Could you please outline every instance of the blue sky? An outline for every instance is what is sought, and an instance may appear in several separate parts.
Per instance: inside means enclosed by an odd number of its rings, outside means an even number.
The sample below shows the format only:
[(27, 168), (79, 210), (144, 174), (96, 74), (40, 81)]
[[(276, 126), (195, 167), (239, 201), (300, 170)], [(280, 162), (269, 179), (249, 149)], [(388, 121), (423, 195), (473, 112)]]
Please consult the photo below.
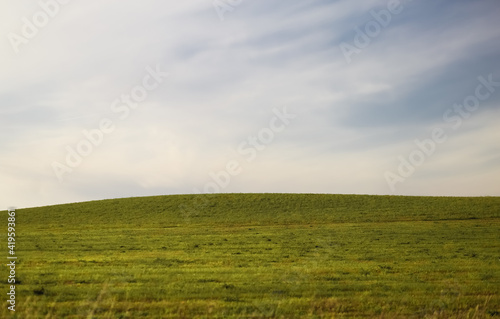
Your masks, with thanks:
[[(90, 2), (43, 0), (36, 2), (7, 2), (0, 4), (0, 70), (0, 153), (0, 207), (25, 207), (110, 198), (203, 192), (277, 192), (468, 196), (500, 196), (500, 132), (498, 127), (500, 98), (500, 4), (493, 0), (465, 1), (294, 1), (231, 1), (189, 0), (178, 3), (155, 0)], [(101, 129), (102, 120), (108, 125), (108, 132), (95, 133), (93, 142), (85, 133)], [(357, 51), (347, 56), (341, 47), (348, 45)], [(368, 39), (368, 45), (355, 46), (360, 38)], [(469, 109), (453, 107), (471, 102)], [(128, 105), (121, 100), (124, 95), (132, 99)], [(76, 152), (71, 163), (68, 148)], [(439, 141), (431, 140), (435, 130)]]

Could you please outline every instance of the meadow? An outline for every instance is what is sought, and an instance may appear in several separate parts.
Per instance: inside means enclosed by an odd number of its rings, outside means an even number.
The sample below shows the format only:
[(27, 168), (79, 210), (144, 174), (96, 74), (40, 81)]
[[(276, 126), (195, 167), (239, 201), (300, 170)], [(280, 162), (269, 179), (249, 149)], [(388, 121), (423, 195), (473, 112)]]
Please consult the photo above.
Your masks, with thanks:
[[(16, 252), (19, 257), (16, 273), (16, 313), (9, 312), (5, 300), (0, 314), (2, 318), (346, 318), (500, 318), (500, 198), (422, 197), (308, 194), (214, 194), (210, 195), (178, 195), (116, 199), (16, 210)], [(0, 275), (3, 282), (8, 278), (8, 268), (3, 266)], [(7, 227), (7, 212), (2, 210), (1, 215)], [(1, 237), (7, 238), (6, 227), (1, 228)], [(1, 292), (5, 299), (7, 287), (5, 283)], [(186, 204), (197, 209), (185, 211)]]

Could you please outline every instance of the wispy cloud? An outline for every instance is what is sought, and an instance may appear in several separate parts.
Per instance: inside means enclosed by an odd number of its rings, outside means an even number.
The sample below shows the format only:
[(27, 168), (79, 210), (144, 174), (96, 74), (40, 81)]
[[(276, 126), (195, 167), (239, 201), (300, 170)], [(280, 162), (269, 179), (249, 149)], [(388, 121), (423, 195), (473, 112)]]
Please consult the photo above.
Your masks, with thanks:
[[(388, 0), (340, 1), (243, 1), (221, 21), (211, 1), (192, 0), (176, 3), (148, 0), (144, 2), (112, 1), (100, 4), (69, 1), (43, 29), (16, 53), (8, 39), (8, 34), (22, 32), (24, 17), (30, 20), (41, 7), (36, 3), (0, 3), (0, 27), (4, 41), (0, 41), (0, 123), (4, 132), (0, 137), (0, 190), (1, 206), (23, 207), (104, 198), (156, 194), (190, 193), (203, 188), (211, 172), (219, 170), (232, 158), (244, 161), (236, 150), (240, 143), (267, 125), (274, 108), (288, 107), (298, 118), (224, 189), (229, 192), (320, 192), (392, 194), (382, 175), (397, 166), (397, 156), (411, 152), (415, 139), (426, 137), (442, 120), (443, 112), (462, 100), (474, 90), (477, 77), (490, 75), (500, 82), (500, 30), (497, 26), (500, 7), (495, 0), (465, 1), (400, 1), (405, 8), (348, 64), (340, 47), (341, 42), (352, 42), (357, 30), (375, 18), (371, 12), (387, 8)], [(500, 177), (497, 121), (500, 91), (491, 96), (408, 180), (398, 186), (396, 194), (433, 195), (500, 195), (500, 190), (494, 181)], [(158, 64), (169, 74), (168, 83), (155, 91), (92, 152), (64, 183), (60, 184), (50, 164), (65, 157), (65, 147), (83, 139), (82, 131), (97, 128), (102, 117), (116, 118), (109, 105), (122, 94), (131, 91), (143, 75), (145, 66)]]

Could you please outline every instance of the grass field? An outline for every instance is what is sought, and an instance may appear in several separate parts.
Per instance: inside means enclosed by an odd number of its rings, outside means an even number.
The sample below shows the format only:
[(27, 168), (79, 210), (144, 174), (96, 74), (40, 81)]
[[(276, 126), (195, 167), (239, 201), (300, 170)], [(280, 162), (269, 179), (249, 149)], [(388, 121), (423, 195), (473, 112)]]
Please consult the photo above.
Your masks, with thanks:
[[(500, 197), (467, 198), (339, 195), (274, 194), (224, 194), (220, 195), (183, 195), (119, 199), (16, 210), (16, 251), (18, 258), (15, 315), (8, 311), (5, 299), (0, 315), (5, 318), (345, 318), (500, 318)], [(6, 239), (7, 211), (0, 213), (5, 223), (0, 236)], [(4, 266), (0, 275), (5, 283), (8, 276), (8, 268)], [(2, 294), (5, 298), (8, 285), (4, 283)], [(3, 256), (8, 256), (6, 244)]]

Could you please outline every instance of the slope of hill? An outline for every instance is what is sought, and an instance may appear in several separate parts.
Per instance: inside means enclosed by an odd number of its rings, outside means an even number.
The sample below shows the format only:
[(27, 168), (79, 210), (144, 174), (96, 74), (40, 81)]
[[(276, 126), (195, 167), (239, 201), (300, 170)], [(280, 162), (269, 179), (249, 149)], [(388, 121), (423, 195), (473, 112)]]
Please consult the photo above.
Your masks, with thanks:
[(253, 224), (257, 225), (299, 223), (389, 222), (394, 221), (459, 220), (482, 218), (500, 218), (500, 198), (496, 197), (469, 198), (465, 197), (417, 197), (395, 196), (303, 194), (211, 194), (209, 195), (177, 195), (116, 199), (24, 209), (23, 217), (26, 224), (33, 225), (38, 224), (42, 225), (64, 223), (81, 225), (98, 223), (119, 224), (158, 224), (173, 225), (190, 223), (209, 224)]
[[(14, 315), (4, 307), (1, 318), (232, 318), (330, 318), (335, 315), (343, 317), (373, 317), (486, 318), (500, 315), (500, 197), (470, 198), (300, 194), (215, 194), (211, 195), (181, 195), (117, 199), (16, 210), (16, 246), (19, 266), (16, 273), (17, 310)], [(8, 278), (8, 267), (2, 267), (2, 278)]]

